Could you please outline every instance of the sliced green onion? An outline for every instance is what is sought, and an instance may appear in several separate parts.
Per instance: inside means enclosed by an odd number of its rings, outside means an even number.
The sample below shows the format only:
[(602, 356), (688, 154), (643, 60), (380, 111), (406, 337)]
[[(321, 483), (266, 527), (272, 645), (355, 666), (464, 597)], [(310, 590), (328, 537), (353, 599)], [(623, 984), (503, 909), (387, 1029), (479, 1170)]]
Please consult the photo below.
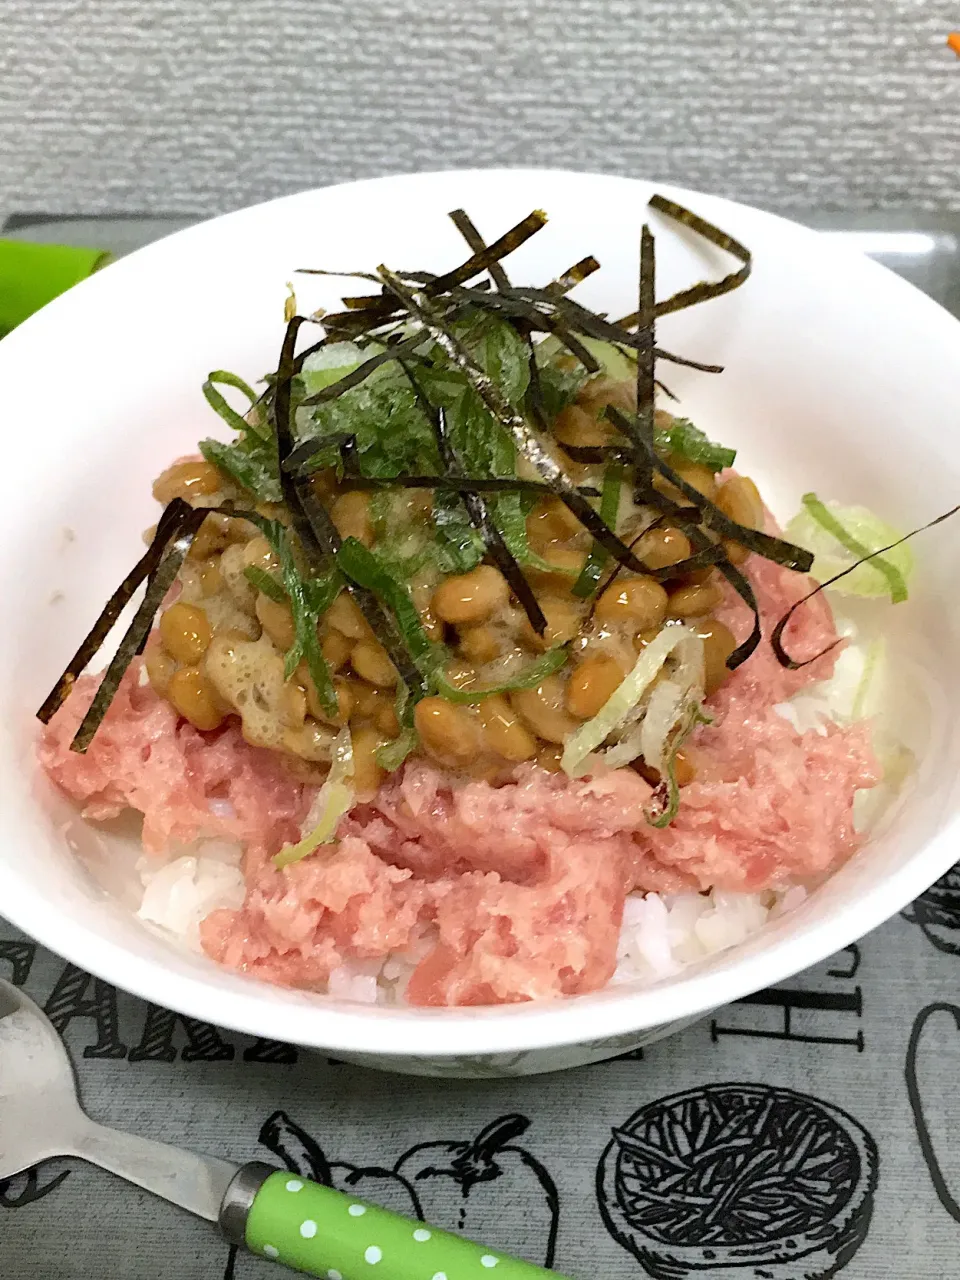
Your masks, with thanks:
[(645, 647), (638, 657), (634, 667), (607, 701), (596, 716), (585, 722), (567, 741), (561, 759), (561, 768), (571, 777), (589, 771), (586, 758), (607, 739), (609, 735), (623, 723), (655, 678), (670, 654), (682, 643), (694, 641), (702, 647), (702, 640), (690, 629), (681, 625), (671, 625), (663, 628), (650, 644)]
[(662, 679), (651, 691), (640, 726), (640, 754), (647, 765), (661, 773), (669, 759), (671, 741), (674, 729), (689, 698), (689, 690), (671, 679)]
[[(878, 556), (873, 553), (896, 540), (898, 532), (866, 508), (854, 506), (827, 505), (813, 492), (802, 497), (803, 510), (788, 526), (788, 533), (814, 553), (816, 558), (811, 571), (821, 582), (849, 564), (832, 543), (837, 543), (855, 559), (863, 561), (838, 589), (855, 595), (874, 596), (888, 592), (892, 603), (902, 602), (908, 598), (907, 578), (912, 569), (912, 555), (907, 547), (898, 547)], [(823, 532), (831, 536), (825, 540)]]
[(349, 727), (344, 725), (334, 741), (330, 771), (315, 799), (304, 825), (308, 827), (308, 833), (296, 844), (286, 846), (272, 859), (278, 870), (298, 862), (312, 853), (321, 845), (333, 843), (340, 820), (354, 804), (355, 792), (349, 781), (353, 775), (353, 750)]
[(242, 435), (252, 429), (256, 434), (263, 436), (264, 432), (256, 425), (250, 422), (229, 404), (217, 386), (228, 386), (238, 390), (249, 399), (251, 406), (256, 403), (258, 396), (245, 380), (238, 375), (226, 370), (218, 370), (210, 373), (202, 386), (202, 392), (209, 405), (232, 429)]
[[(649, 825), (661, 829), (669, 826), (679, 810), (679, 788), (676, 777), (676, 762), (680, 750), (698, 724), (710, 723), (712, 718), (703, 713), (698, 702), (692, 700), (687, 706), (676, 727), (670, 743), (665, 771), (666, 776), (655, 790), (652, 805), (645, 812), (645, 817)], [(659, 811), (655, 806), (665, 798), (665, 802)]]
[(473, 687), (461, 688), (452, 684), (442, 671), (438, 670), (432, 678), (438, 694), (453, 703), (464, 704), (478, 703), (489, 697), (513, 691), (537, 688), (549, 676), (561, 669), (567, 662), (569, 654), (565, 646), (549, 650), (541, 657), (525, 667), (513, 677), (497, 685), (477, 688)]
[[(250, 519), (266, 538), (279, 561), (284, 597), (290, 604), (295, 630), (294, 644), (285, 656), (285, 678), (290, 680), (301, 660), (305, 660), (319, 700), (328, 714), (337, 715), (338, 703), (329, 668), (322, 654), (317, 627), (319, 620), (332, 604), (342, 588), (342, 579), (334, 569), (319, 578), (305, 578), (301, 575), (290, 542), (287, 528), (282, 523), (246, 512), (244, 518)], [(276, 579), (271, 579), (272, 588), (280, 586)]]
[(245, 566), (244, 575), (254, 588), (276, 603), (283, 604), (288, 603), (288, 596), (282, 585), (274, 575), (256, 566)]
[(736, 450), (713, 442), (689, 420), (684, 418), (673, 418), (669, 425), (655, 429), (655, 444), (661, 451), (677, 454), (717, 472), (733, 465), (736, 455)]
[[(600, 517), (609, 528), (616, 531), (618, 513), (624, 469), (620, 463), (611, 463), (605, 472), (600, 505)], [(597, 588), (605, 564), (609, 558), (609, 554), (598, 542), (594, 542), (587, 560), (572, 590), (572, 594), (580, 598), (585, 598), (593, 594)]]
[(861, 676), (853, 700), (851, 710), (851, 719), (855, 721), (862, 719), (866, 712), (867, 701), (876, 683), (886, 656), (886, 641), (882, 636), (871, 641), (867, 651)]
[(419, 745), (419, 737), (415, 729), (408, 727), (401, 731), (398, 737), (380, 746), (375, 753), (376, 762), (384, 769), (389, 772), (395, 771)]
[(389, 570), (380, 558), (356, 538), (347, 536), (336, 553), (337, 563), (342, 572), (356, 584), (373, 592), (385, 603), (394, 615), (402, 639), (414, 661), (424, 674), (442, 659), (444, 650), (429, 639), (407, 589)]

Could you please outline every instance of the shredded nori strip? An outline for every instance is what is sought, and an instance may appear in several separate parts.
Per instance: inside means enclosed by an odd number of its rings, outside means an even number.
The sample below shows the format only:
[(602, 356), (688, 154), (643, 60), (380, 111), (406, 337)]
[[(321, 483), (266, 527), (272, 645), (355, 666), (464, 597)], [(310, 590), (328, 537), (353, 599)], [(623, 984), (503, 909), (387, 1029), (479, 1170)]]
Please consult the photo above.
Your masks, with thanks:
[[(614, 461), (609, 464), (604, 477), (600, 508), (601, 518), (612, 528), (616, 530), (624, 469), (619, 462)], [(596, 544), (592, 547), (586, 562), (572, 588), (572, 594), (579, 598), (589, 598), (596, 590), (608, 555), (603, 548)]]
[(183, 499), (175, 498), (163, 511), (148, 549), (110, 597), (96, 621), (37, 712), (37, 718), (46, 725), (72, 691), (76, 681), (99, 651), (122, 612), (144, 580), (154, 573), (173, 534), (179, 531), (193, 509)]
[(797, 609), (828, 587), (851, 573), (861, 565), (885, 554), (916, 536), (944, 522), (960, 511), (960, 503), (927, 523), (914, 529), (899, 539), (859, 559), (843, 570), (822, 582), (792, 605), (777, 623), (771, 636), (771, 645), (780, 665), (791, 670), (800, 669), (816, 661), (834, 648), (839, 641), (835, 641), (813, 657), (802, 661), (793, 660), (783, 647), (783, 636), (786, 628)]
[(725, 666), (731, 671), (744, 663), (754, 652), (762, 639), (762, 631), (759, 607), (752, 585), (743, 573), (730, 562), (719, 545), (711, 543), (700, 528), (686, 520), (678, 519), (676, 524), (687, 536), (693, 547), (697, 548), (697, 553), (686, 561), (670, 567), (675, 573), (682, 573), (684, 564), (690, 566), (687, 573), (693, 568), (692, 562), (702, 557), (707, 564), (711, 564), (724, 576), (751, 611), (754, 619), (750, 635), (728, 655)]
[(499, 262), (512, 253), (546, 225), (547, 215), (541, 210), (533, 210), (530, 214), (488, 246), (474, 254), (459, 267), (443, 275), (436, 277), (424, 286), (427, 296), (433, 296), (450, 291), (456, 285), (461, 284), (484, 271), (489, 271), (491, 265)]
[(592, 255), (587, 255), (569, 268), (547, 287), (550, 292), (566, 294), (577, 285), (600, 269), (600, 262)]
[(476, 363), (455, 336), (443, 324), (424, 300), (418, 301), (393, 272), (381, 264), (377, 272), (412, 314), (430, 333), (466, 377), (491, 414), (510, 434), (518, 449), (546, 480), (554, 492), (597, 540), (617, 559), (636, 572), (644, 572), (643, 567), (627, 546), (608, 527), (567, 478), (560, 467), (535, 436), (522, 416), (514, 410), (496, 385)]
[[(777, 563), (784, 567), (803, 573), (808, 572), (813, 562), (813, 555), (804, 549), (779, 538), (743, 526), (732, 520), (711, 501), (687, 482), (657, 454), (652, 445), (647, 444), (627, 415), (612, 405), (605, 410), (607, 418), (629, 437), (644, 444), (656, 470), (682, 493), (698, 511), (703, 524), (720, 534)], [(662, 505), (663, 497), (652, 490), (644, 495), (644, 501), (650, 501), (652, 505)]]
[(188, 508), (189, 514), (184, 513), (169, 540), (169, 549), (148, 579), (145, 595), (103, 676), (92, 701), (70, 745), (70, 750), (82, 754), (87, 750), (115, 696), (120, 683), (134, 657), (140, 653), (153, 625), (156, 614), (175, 579), (196, 533), (208, 513), (202, 509)]
[[(544, 311), (520, 297), (519, 292), (511, 288), (508, 292), (494, 293), (484, 293), (477, 290), (459, 287), (451, 292), (454, 298), (478, 308), (499, 313), (512, 320), (517, 328), (529, 332), (541, 332), (553, 334), (589, 372), (597, 372), (601, 367), (600, 361), (578, 340), (565, 319), (550, 311)], [(623, 335), (629, 343), (631, 335)]]
[[(725, 558), (725, 553), (721, 545), (711, 543), (704, 537), (699, 549), (693, 554), (680, 561), (659, 568), (645, 567), (644, 574), (661, 583), (707, 568), (718, 567)], [(609, 588), (622, 572), (624, 566), (618, 563), (612, 569), (604, 582), (597, 587), (589, 615), (592, 620), (596, 600)], [(635, 548), (651, 530), (661, 524), (666, 517), (658, 517), (633, 538), (630, 544), (631, 549)], [(676, 517), (670, 517), (677, 527), (689, 533), (681, 513)]]
[[(656, 306), (656, 313), (658, 317), (678, 311), (735, 290), (748, 279), (752, 268), (752, 255), (745, 246), (715, 226), (686, 208), (658, 194), (654, 194), (649, 201), (649, 206), (694, 231), (709, 242), (731, 254), (743, 263), (738, 270), (714, 282), (704, 281), (673, 295)], [(620, 319), (617, 324), (628, 329), (638, 324), (638, 313), (633, 313)]]
[(639, 444), (635, 461), (637, 490), (641, 493), (652, 487), (652, 461), (654, 441), (655, 363), (655, 246), (653, 237), (648, 226), (644, 223), (641, 234), (638, 311), (636, 395), (637, 399), (637, 428)]
[(438, 694), (453, 703), (466, 705), (479, 703), (490, 697), (514, 691), (537, 688), (550, 676), (562, 668), (569, 661), (570, 653), (568, 646), (553, 647), (519, 671), (512, 677), (495, 685), (481, 687), (469, 686), (461, 688), (450, 681), (441, 670), (434, 675), (434, 681)]
[[(488, 246), (463, 209), (449, 214), (472, 250), (469, 259), (440, 276), (425, 272), (307, 272), (355, 277), (381, 284), (380, 293), (344, 298), (345, 311), (323, 317), (325, 336), (296, 356), (298, 328), (309, 318), (293, 315), (288, 323), (277, 374), (258, 398), (240, 377), (219, 371), (209, 376), (203, 392), (220, 415), (239, 431), (275, 428), (283, 496), (313, 580), (335, 571), (342, 542), (331, 518), (307, 477), (310, 461), (326, 445), (338, 443), (347, 473), (343, 488), (425, 487), (458, 491), (474, 526), (538, 632), (546, 628), (541, 608), (490, 515), (482, 493), (547, 492), (559, 497), (595, 538), (594, 556), (606, 550), (617, 562), (607, 584), (624, 568), (663, 580), (714, 564), (754, 612), (754, 630), (727, 660), (732, 669), (752, 653), (760, 639), (759, 615), (750, 581), (727, 559), (719, 538), (730, 539), (783, 566), (805, 573), (813, 557), (783, 540), (736, 524), (678, 474), (656, 453), (653, 417), (655, 386), (656, 358), (712, 373), (721, 369), (655, 347), (654, 319), (735, 289), (749, 277), (752, 256), (742, 244), (675, 202), (655, 194), (649, 205), (742, 261), (741, 268), (716, 282), (703, 282), (656, 304), (654, 240), (647, 226), (642, 229), (639, 311), (615, 323), (566, 297), (567, 292), (599, 267), (595, 257), (584, 257), (543, 289), (512, 287), (501, 260), (543, 227), (546, 216), (536, 210)], [(637, 420), (610, 406), (605, 415), (626, 438), (624, 446), (565, 450), (576, 461), (633, 462), (639, 499), (686, 531), (696, 551), (678, 564), (650, 571), (632, 551), (642, 534), (628, 547), (587, 500), (596, 490), (573, 485), (524, 420), (475, 361), (449, 326), (472, 308), (500, 314), (530, 343), (528, 409), (539, 428), (547, 429), (532, 333), (550, 333), (592, 374), (602, 366), (577, 335), (606, 342), (637, 362)], [(358, 475), (355, 438), (293, 440), (293, 380), (311, 354), (342, 337), (386, 345), (341, 379), (299, 403), (309, 406), (334, 400), (388, 361), (399, 358), (434, 421), (446, 475), (369, 480)], [(196, 530), (209, 512), (178, 501), (163, 513), (153, 544), (112, 598), (38, 714), (46, 721), (53, 715), (145, 577), (148, 593), (107, 672), (74, 744), (80, 751), (91, 738), (129, 661), (144, 645), (166, 581), (172, 582)], [(447, 441), (443, 417), (424, 398), (409, 365), (428, 338), (439, 344), (522, 454), (543, 476), (544, 482), (462, 476)], [(346, 584), (415, 699), (425, 692), (423, 671), (404, 643), (404, 636), (375, 592), (348, 580)], [(216, 384), (234, 386), (267, 412), (266, 422), (251, 425), (226, 403)], [(799, 667), (782, 648), (782, 634), (794, 611), (827, 583), (796, 603), (778, 624), (771, 643), (784, 666)], [(655, 472), (673, 485), (690, 505), (683, 506), (658, 492), (652, 481)], [(255, 580), (261, 590), (282, 589), (268, 574)], [(404, 315), (420, 324), (412, 335), (404, 327)], [(923, 528), (948, 518), (955, 508)], [(404, 282), (416, 283), (418, 296)]]
[[(462, 208), (451, 211), (448, 215), (464, 239), (474, 255), (482, 254), (488, 248), (485, 241), (472, 221)], [(510, 288), (510, 283), (505, 271), (499, 261), (491, 261), (488, 268), (490, 277), (498, 289), (502, 290)]]
[[(302, 317), (293, 317), (287, 324), (277, 375), (274, 409), (281, 481), (285, 503), (290, 511), (311, 574), (317, 578), (336, 565), (336, 556), (341, 544), (340, 534), (309, 480), (295, 479), (284, 466), (293, 447), (292, 419), (293, 413), (292, 390), (295, 365), (295, 348)], [(348, 580), (345, 585), (414, 698), (423, 695), (423, 681), (374, 593)]]
[(575, 446), (558, 441), (560, 448), (574, 461), (591, 464), (614, 460), (626, 463), (633, 460), (633, 453), (624, 447), (615, 445), (585, 446)]
[[(423, 333), (417, 333), (403, 341), (389, 346), (383, 351), (372, 356), (338, 380), (329, 384), (314, 394), (299, 401), (299, 407), (307, 407), (333, 400), (362, 382), (381, 365), (414, 353), (424, 340)], [(296, 465), (292, 455), (288, 462)]]
[(708, 373), (717, 374), (724, 372), (724, 366), (711, 364), (680, 356), (657, 347), (655, 353), (656, 357), (670, 363)]
[(762, 638), (762, 629), (758, 603), (751, 583), (738, 567), (724, 557), (716, 562), (716, 568), (727, 580), (752, 612), (754, 621), (750, 634), (726, 659), (726, 665), (729, 670), (734, 670), (743, 663), (754, 653)]
[[(546, 214), (540, 210), (535, 210), (483, 250), (474, 254), (458, 267), (423, 284), (424, 293), (431, 297), (450, 292), (453, 288), (490, 269), (490, 266), (513, 252), (547, 223)], [(360, 316), (360, 322), (368, 328), (383, 323), (398, 312), (397, 303), (389, 297), (393, 290), (386, 290), (382, 295), (373, 297), (364, 312), (333, 313), (325, 318), (325, 325), (352, 327)]]
[[(533, 590), (491, 516), (487, 505), (476, 490), (462, 492), (462, 497), (469, 519), (483, 540), (489, 554), (523, 609), (534, 631), (541, 636), (545, 633), (547, 621)], [(458, 459), (447, 434), (445, 411), (434, 407), (425, 395), (421, 386), (408, 366), (404, 364), (405, 371), (432, 423), (441, 460), (449, 469), (458, 465)]]
[[(475, 492), (463, 493), (463, 501), (471, 522), (483, 540), (489, 555), (507, 583), (524, 612), (533, 631), (541, 637), (546, 633), (547, 619), (532, 588), (491, 515), (488, 504)], [(449, 215), (474, 254), (483, 253), (487, 247), (485, 241), (465, 211), (459, 208)], [(456, 461), (456, 455), (447, 437), (444, 412), (441, 408), (435, 415), (435, 429), (442, 458), (447, 466)], [(490, 277), (497, 289), (502, 292), (510, 288), (509, 276), (499, 262), (492, 262), (489, 267)], [(539, 388), (538, 372), (535, 367), (535, 357), (532, 352), (531, 380)], [(530, 331), (527, 327), (526, 335), (529, 342)], [(422, 392), (414, 381), (423, 400)]]
[(752, 255), (744, 245), (695, 213), (658, 194), (654, 194), (649, 202), (649, 206), (693, 230), (711, 243), (739, 259), (744, 264), (741, 268), (716, 282), (703, 282), (674, 295), (658, 305), (657, 311), (658, 316), (666, 315), (732, 291), (742, 285), (749, 277), (752, 267)]
[[(602, 366), (575, 337), (577, 333), (614, 345), (626, 355), (634, 356), (641, 338), (601, 316), (589, 311), (572, 300), (551, 292), (552, 286), (542, 289), (511, 288), (499, 294), (480, 293), (476, 288), (457, 287), (450, 296), (484, 309), (498, 311), (533, 330), (554, 334), (587, 367), (594, 373)], [(708, 373), (722, 373), (723, 366), (701, 362), (657, 347), (654, 353), (657, 358)], [(546, 304), (552, 309), (543, 311), (536, 302)]]
[[(370, 490), (396, 488), (433, 489), (454, 491), (462, 494), (499, 493), (518, 492), (541, 496), (554, 494), (554, 489), (546, 483), (506, 477), (471, 477), (454, 474), (384, 477), (370, 477), (347, 474), (340, 483), (343, 490)], [(584, 497), (599, 497), (599, 492), (594, 486), (578, 486), (576, 491)]]

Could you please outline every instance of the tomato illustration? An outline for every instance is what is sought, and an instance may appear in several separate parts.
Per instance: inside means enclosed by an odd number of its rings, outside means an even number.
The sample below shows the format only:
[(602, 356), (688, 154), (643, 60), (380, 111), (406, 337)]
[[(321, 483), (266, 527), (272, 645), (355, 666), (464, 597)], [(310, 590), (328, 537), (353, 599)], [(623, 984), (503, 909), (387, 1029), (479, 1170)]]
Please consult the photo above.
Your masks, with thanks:
[[(400, 1158), (394, 1168), (412, 1189), (423, 1208), (425, 1219), (445, 1228), (459, 1230), (471, 1238), (488, 1240), (509, 1252), (549, 1268), (553, 1264), (559, 1220), (558, 1191), (547, 1169), (528, 1151), (514, 1142), (529, 1129), (530, 1120), (521, 1114), (508, 1114), (495, 1119), (469, 1141), (436, 1141), (417, 1144)], [(522, 1212), (509, 1213), (511, 1205)]]

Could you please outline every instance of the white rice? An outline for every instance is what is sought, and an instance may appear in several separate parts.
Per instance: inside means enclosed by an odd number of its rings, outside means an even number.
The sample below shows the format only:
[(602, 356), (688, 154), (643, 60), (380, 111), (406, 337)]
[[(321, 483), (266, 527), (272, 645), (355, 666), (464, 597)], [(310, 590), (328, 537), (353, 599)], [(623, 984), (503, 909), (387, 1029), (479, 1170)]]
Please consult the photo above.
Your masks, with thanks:
[(145, 888), (137, 918), (175, 937), (191, 950), (200, 951), (200, 924), (209, 913), (220, 908), (239, 909), (244, 901), (245, 887), (240, 865), (241, 850), (238, 846), (219, 841), (198, 841), (195, 851), (158, 866), (155, 857), (142, 857), (136, 867)]
[[(625, 904), (613, 984), (648, 984), (677, 975), (683, 968), (743, 942), (770, 921), (799, 906), (808, 895), (802, 885), (750, 894), (714, 890), (705, 894), (688, 892), (672, 895), (633, 893)], [(157, 869), (154, 859), (141, 859), (138, 866), (145, 889), (138, 917), (192, 949), (199, 950), (199, 926), (206, 914), (220, 907), (237, 909), (245, 898), (239, 848), (209, 840)], [(830, 680), (810, 687), (776, 709), (800, 731), (815, 729), (825, 733), (824, 721), (849, 722), (855, 710), (858, 716), (875, 714), (880, 701), (883, 656), (873, 652), (868, 689), (863, 685), (869, 650), (854, 642), (853, 629), (838, 620), (838, 628), (849, 640)], [(331, 997), (366, 1004), (402, 1004), (406, 983), (420, 959), (432, 948), (434, 938), (427, 933), (411, 951), (377, 959), (344, 963), (331, 973), (327, 990)], [(895, 794), (893, 786), (858, 792), (855, 814), (859, 830), (874, 823)]]

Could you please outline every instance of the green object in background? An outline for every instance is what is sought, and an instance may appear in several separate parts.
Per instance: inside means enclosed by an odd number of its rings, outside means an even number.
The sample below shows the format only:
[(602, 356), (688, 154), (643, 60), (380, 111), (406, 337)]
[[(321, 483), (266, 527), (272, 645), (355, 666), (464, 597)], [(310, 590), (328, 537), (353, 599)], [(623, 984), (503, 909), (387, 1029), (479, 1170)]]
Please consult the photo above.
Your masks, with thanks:
[(110, 255), (103, 250), (80, 247), (34, 243), (26, 241), (0, 239), (0, 338), (47, 303), (110, 261)]
[(400, 1216), (369, 1203), (312, 1182), (288, 1172), (275, 1172), (265, 1179), (250, 1208), (245, 1229), (246, 1245), (254, 1253), (324, 1280), (462, 1280), (565, 1280), (559, 1274), (505, 1255), (460, 1236)]

